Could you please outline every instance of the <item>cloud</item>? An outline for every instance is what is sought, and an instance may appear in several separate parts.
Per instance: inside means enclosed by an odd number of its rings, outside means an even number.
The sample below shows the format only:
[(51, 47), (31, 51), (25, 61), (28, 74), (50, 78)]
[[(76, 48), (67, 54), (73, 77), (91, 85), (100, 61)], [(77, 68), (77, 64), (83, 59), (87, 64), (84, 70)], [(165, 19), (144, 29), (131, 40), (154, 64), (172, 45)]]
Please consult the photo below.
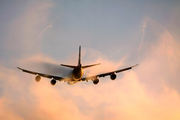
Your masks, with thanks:
[[(129, 120), (136, 119), (140, 120), (149, 119), (169, 119), (179, 120), (180, 116), (180, 90), (178, 85), (180, 84), (179, 80), (180, 62), (180, 49), (178, 40), (175, 39), (172, 34), (158, 23), (148, 19), (148, 24), (146, 21), (143, 25), (143, 36), (142, 36), (140, 48), (142, 52), (139, 65), (133, 69), (119, 74), (117, 80), (111, 81), (108, 77), (104, 78), (100, 78), (100, 83), (97, 85), (93, 85), (92, 81), (79, 83), (73, 86), (72, 86), (58, 82), (56, 86), (50, 86), (50, 79), (43, 78), (38, 84), (34, 79), (35, 76), (21, 72), (17, 69), (11, 69), (6, 67), (2, 64), (0, 64), (0, 111), (0, 118), (4, 119), (82, 119), (88, 120), (89, 119), (120, 119)], [(28, 57), (22, 56), (25, 58), (18, 59), (18, 64), (25, 64), (29, 67), (33, 67), (31, 65), (27, 65), (29, 61), (48, 62), (54, 64), (59, 64), (60, 62), (50, 57), (36, 52), (41, 50), (39, 45), (37, 49), (33, 47), (34, 43), (42, 44), (34, 38), (36, 38), (43, 34), (43, 32), (50, 28), (47, 18), (48, 18), (47, 9), (51, 7), (54, 4), (45, 2), (44, 4), (33, 4), (20, 18), (16, 19), (11, 32), (14, 34), (6, 42), (7, 49), (16, 50), (21, 46), (17, 54), (26, 54), (27, 49), (33, 49), (37, 55), (27, 55)], [(126, 56), (119, 62), (110, 61), (110, 60), (106, 55), (95, 50), (87, 50), (84, 57), (89, 59), (88, 63), (101, 63), (101, 65), (86, 70), (87, 75), (92, 75), (125, 67)], [(11, 42), (12, 38), (21, 39), (13, 46), (15, 42)], [(70, 57), (67, 61), (73, 61)], [(13, 28), (20, 28), (20, 31)], [(145, 28), (147, 29), (145, 38)]]
[[(119, 73), (117, 80), (111, 81), (108, 77), (100, 79), (100, 83), (98, 85), (94, 85), (91, 81), (87, 83), (85, 82), (76, 84), (72, 86), (58, 82), (56, 86), (50, 86), (50, 79), (43, 78), (38, 84), (34, 79), (35, 76), (23, 73), (21, 71), (9, 69), (1, 65), (0, 68), (1, 72), (0, 76), (2, 84), (0, 86), (2, 90), (0, 100), (1, 111), (0, 114), (0, 118), (7, 119), (80, 119), (86, 119), (84, 120), (93, 119), (122, 119), (127, 120), (136, 119), (140, 120), (149, 119), (162, 119), (164, 120), (169, 119), (178, 120), (180, 117), (179, 113), (180, 111), (180, 97), (179, 90), (176, 86), (178, 83), (179, 58), (179, 42), (173, 38), (173, 36), (166, 30), (162, 29), (164, 32), (157, 37), (157, 41), (149, 46), (146, 54), (141, 62), (138, 66), (131, 70), (123, 73)], [(97, 52), (100, 56), (96, 61), (94, 58), (96, 51), (92, 52), (85, 51), (90, 55), (93, 59), (92, 63), (97, 63), (101, 61), (102, 65), (89, 69), (88, 74), (94, 74), (108, 70), (121, 68), (125, 65), (123, 60), (118, 63), (110, 61), (106, 56), (101, 53)], [(54, 59), (44, 55), (35, 55), (20, 61), (25, 62), (35, 60), (56, 63), (60, 62), (55, 60)], [(145, 44), (150, 41), (146, 38)]]
[[(151, 86), (154, 85), (156, 92), (161, 90), (161, 84), (165, 84), (174, 88), (179, 92), (180, 92), (178, 85), (179, 84), (178, 80), (178, 76), (179, 66), (180, 63), (178, 62), (180, 58), (179, 55), (179, 47), (180, 43), (173, 37), (171, 33), (158, 23), (152, 20), (149, 20), (149, 24), (152, 26), (148, 26), (153, 30), (148, 30), (149, 34), (156, 37), (154, 37), (153, 41), (150, 36), (150, 38), (146, 38), (145, 45), (144, 43), (143, 51), (141, 55), (141, 62), (140, 66), (146, 66), (142, 68), (144, 71), (148, 71), (143, 74), (142, 75), (139, 71), (138, 76), (140, 76), (140, 81), (144, 83), (148, 84), (147, 87), (148, 89), (152, 89)], [(153, 28), (156, 26), (157, 26), (157, 28)], [(149, 64), (144, 64), (147, 63)], [(153, 31), (154, 29), (154, 33)]]
[[(172, 73), (176, 72), (179, 58), (177, 55), (179, 48), (175, 45), (179, 44), (173, 38), (169, 32), (165, 31), (161, 36), (157, 44), (152, 44), (149, 51), (144, 61), (140, 63), (140, 65), (130, 71), (117, 74), (125, 74), (122, 78), (112, 81), (107, 78), (102, 78), (99, 84), (94, 86), (92, 82), (85, 83), (87, 82), (77, 84), (72, 86), (58, 82), (56, 86), (51, 86), (48, 79), (43, 78), (40, 83), (34, 82), (34, 76), (26, 74), (21, 72), (9, 70), (1, 66), (2, 74), (1, 72), (1, 79), (8, 79), (2, 87), (4, 91), (0, 100), (2, 105), (1, 107), (3, 111), (1, 114), (2, 118), (9, 118), (9, 113), (11, 119), (82, 119), (122, 119), (126, 120), (135, 119), (141, 120), (148, 119), (171, 119), (178, 120), (180, 117), (179, 113), (180, 111), (180, 96), (176, 88), (166, 83), (170, 80), (166, 74), (166, 73), (172, 71)], [(103, 62), (103, 67), (97, 67), (88, 72), (94, 73), (105, 69), (115, 69), (123, 65), (122, 60), (119, 64), (100, 58), (93, 62)], [(48, 56), (41, 57), (35, 56), (28, 59), (34, 59), (45, 60), (42, 58), (48, 58)], [(12, 95), (16, 92), (17, 98)], [(27, 113), (32, 113), (33, 117), (32, 117)], [(52, 62), (56, 60), (47, 60)], [(175, 77), (179, 77), (177, 73)]]

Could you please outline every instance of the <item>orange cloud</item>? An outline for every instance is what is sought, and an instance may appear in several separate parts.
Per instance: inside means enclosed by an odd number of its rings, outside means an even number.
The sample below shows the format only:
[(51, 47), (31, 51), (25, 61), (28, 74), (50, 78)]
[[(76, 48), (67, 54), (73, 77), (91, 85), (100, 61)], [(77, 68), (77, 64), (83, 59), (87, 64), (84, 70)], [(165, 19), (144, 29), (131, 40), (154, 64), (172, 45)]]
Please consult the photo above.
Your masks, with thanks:
[[(179, 83), (178, 80), (179, 75), (178, 68), (180, 59), (179, 54), (179, 42), (173, 38), (171, 34), (163, 28), (161, 28), (164, 32), (160, 36), (156, 43), (151, 43), (143, 59), (135, 69), (118, 74), (117, 80), (111, 81), (108, 77), (104, 78), (100, 78), (100, 83), (94, 86), (92, 82), (83, 82), (72, 86), (58, 82), (56, 86), (50, 86), (50, 79), (43, 78), (38, 84), (34, 79), (35, 76), (23, 73), (15, 69), (9, 69), (0, 64), (0, 76), (2, 84), (0, 84), (1, 91), (0, 94), (0, 118), (5, 119), (78, 119), (101, 119), (106, 120), (104, 119), (143, 120), (150, 120), (154, 119), (157, 120), (161, 119), (164, 120), (168, 119), (179, 120), (180, 118), (180, 97), (178, 89), (175, 84)], [(87, 74), (89, 75), (93, 75), (99, 72), (106, 72), (106, 70), (114, 70), (124, 66), (124, 61), (116, 62), (109, 61), (107, 57), (98, 52), (93, 52), (90, 56), (97, 56), (97, 54), (102, 55), (97, 60), (92, 61), (92, 63), (97, 63), (101, 61), (102, 65), (90, 68)], [(20, 63), (24, 61), (24, 64), (31, 60), (43, 61), (48, 62), (57, 63), (59, 62), (47, 56), (41, 55), (37, 55), (20, 61)], [(118, 77), (122, 75), (123, 73), (123, 77)]]

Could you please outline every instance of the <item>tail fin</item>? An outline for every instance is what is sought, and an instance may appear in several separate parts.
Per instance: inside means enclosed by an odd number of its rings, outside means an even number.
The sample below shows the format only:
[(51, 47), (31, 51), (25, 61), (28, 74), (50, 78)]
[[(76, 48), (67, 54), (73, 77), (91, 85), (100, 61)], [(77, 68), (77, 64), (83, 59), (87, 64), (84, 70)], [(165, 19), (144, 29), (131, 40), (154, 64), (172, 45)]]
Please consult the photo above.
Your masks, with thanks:
[[(79, 46), (79, 51), (78, 64), (79, 67), (86, 68), (98, 65), (100, 65), (100, 63), (96, 64), (89, 65), (83, 66), (81, 66), (81, 46)], [(62, 64), (60, 65), (63, 66), (71, 68), (76, 68), (77, 66), (70, 65)]]
[(79, 56), (78, 61), (78, 65), (81, 65), (81, 46), (79, 46)]
[[(79, 55), (78, 62), (78, 66), (81, 66), (81, 46), (79, 46)], [(77, 66), (70, 65), (62, 64), (60, 65), (63, 66), (71, 68), (76, 68)]]

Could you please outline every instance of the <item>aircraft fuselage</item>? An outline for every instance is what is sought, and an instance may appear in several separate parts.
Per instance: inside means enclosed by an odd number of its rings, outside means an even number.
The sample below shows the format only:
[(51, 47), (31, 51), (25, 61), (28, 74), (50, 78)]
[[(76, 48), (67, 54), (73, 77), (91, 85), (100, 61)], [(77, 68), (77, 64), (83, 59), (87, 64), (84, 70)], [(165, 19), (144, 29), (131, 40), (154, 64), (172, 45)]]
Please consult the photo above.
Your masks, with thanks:
[(82, 77), (84, 72), (83, 71), (82, 67), (80, 66), (78, 66), (74, 68), (72, 72), (72, 78), (75, 80), (80, 80)]

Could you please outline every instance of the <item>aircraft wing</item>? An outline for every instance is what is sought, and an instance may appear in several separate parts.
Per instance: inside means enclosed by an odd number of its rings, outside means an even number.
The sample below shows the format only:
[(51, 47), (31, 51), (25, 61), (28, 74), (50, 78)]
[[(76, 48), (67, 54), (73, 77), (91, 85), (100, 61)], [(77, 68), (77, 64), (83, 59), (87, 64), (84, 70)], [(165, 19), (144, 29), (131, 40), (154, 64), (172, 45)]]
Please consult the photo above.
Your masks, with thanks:
[(93, 80), (98, 78), (103, 77), (117, 73), (125, 71), (133, 68), (134, 67), (135, 67), (139, 64), (136, 64), (136, 65), (122, 69), (110, 72), (99, 74), (94, 76), (82, 78), (83, 81)]
[(63, 81), (61, 80), (65, 78), (57, 76), (45, 74), (37, 72), (35, 72), (27, 70), (17, 67), (19, 69), (23, 71), (24, 72), (30, 73), (31, 74), (38, 75), (42, 77), (50, 78), (54, 78), (56, 80)]

